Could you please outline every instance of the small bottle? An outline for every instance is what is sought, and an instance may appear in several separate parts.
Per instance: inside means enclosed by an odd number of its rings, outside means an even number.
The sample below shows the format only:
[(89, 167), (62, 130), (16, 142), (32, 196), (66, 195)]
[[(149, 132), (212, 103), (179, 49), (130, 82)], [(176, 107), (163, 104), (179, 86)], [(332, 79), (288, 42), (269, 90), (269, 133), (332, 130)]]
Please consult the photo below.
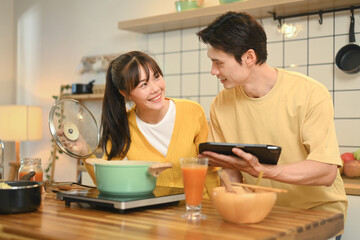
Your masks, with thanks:
[(42, 182), (43, 180), (43, 170), (41, 164), (41, 159), (39, 158), (24, 158), (21, 160), (21, 164), (19, 170), (19, 180), (23, 180), (22, 179), (25, 175), (31, 173), (29, 172), (34, 171), (35, 173), (35, 175), (29, 179), (27, 180)]

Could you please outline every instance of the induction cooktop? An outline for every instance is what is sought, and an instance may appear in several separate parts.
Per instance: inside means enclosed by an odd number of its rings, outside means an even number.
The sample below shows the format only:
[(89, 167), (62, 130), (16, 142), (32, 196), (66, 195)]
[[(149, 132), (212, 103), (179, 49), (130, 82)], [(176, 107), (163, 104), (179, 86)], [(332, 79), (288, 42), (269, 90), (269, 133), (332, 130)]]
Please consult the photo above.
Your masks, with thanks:
[(63, 200), (65, 201), (65, 205), (70, 206), (71, 202), (76, 202), (85, 203), (96, 207), (100, 207), (104, 208), (113, 209), (121, 213), (125, 213), (129, 211), (138, 210), (143, 208), (152, 207), (159, 207), (163, 205), (176, 205), (180, 201), (185, 199), (184, 188), (179, 188), (160, 186), (156, 186), (153, 192), (147, 195), (135, 196), (127, 196), (105, 195), (100, 193), (97, 188), (78, 190), (57, 193), (57, 199)]

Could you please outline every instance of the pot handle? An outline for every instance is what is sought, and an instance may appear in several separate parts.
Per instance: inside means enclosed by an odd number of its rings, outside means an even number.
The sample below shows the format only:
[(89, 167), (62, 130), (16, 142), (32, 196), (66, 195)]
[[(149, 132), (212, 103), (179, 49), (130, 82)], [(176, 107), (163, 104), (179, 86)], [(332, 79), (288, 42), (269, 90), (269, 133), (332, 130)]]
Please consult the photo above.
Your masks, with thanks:
[(158, 177), (162, 171), (163, 171), (169, 168), (172, 168), (172, 163), (168, 162), (164, 163), (155, 163), (148, 167), (147, 172), (151, 174), (154, 177)]
[(95, 81), (96, 80), (94, 80), (90, 81), (88, 84), (87, 83), (88, 87), (94, 86), (93, 85)]
[(349, 37), (349, 42), (351, 43), (356, 41), (355, 38), (355, 34), (354, 30), (355, 26), (354, 11), (353, 7), (350, 9), (351, 13), (350, 22)]
[(87, 158), (85, 161), (86, 163), (91, 165), (94, 166), (95, 166), (96, 163), (101, 164), (105, 164), (109, 162), (108, 160), (100, 158)]

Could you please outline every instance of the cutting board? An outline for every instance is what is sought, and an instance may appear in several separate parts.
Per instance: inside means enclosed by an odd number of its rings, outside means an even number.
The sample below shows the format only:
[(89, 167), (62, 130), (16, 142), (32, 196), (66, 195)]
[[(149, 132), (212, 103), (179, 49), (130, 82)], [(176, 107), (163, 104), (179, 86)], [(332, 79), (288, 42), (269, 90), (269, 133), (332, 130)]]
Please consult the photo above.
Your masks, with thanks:
[(344, 176), (342, 176), (344, 182), (346, 194), (351, 195), (359, 195), (360, 197), (360, 178), (351, 178)]

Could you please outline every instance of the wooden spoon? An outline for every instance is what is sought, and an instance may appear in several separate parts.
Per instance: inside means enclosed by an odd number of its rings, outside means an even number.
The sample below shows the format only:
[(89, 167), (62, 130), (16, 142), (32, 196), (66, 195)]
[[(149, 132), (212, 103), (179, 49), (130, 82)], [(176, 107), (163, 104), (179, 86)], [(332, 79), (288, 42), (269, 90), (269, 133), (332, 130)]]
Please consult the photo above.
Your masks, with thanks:
[(236, 192), (232, 186), (229, 178), (227, 173), (225, 173), (227, 172), (221, 169), (220, 169), (217, 171), (220, 178), (221, 183), (225, 186), (225, 189), (227, 192), (231, 192), (236, 193)]
[(259, 185), (260, 182), (262, 178), (264, 172), (260, 172), (257, 178), (255, 185)]
[(34, 171), (30, 171), (30, 172), (24, 175), (20, 180), (30, 180), (34, 175), (35, 177), (36, 172)]

